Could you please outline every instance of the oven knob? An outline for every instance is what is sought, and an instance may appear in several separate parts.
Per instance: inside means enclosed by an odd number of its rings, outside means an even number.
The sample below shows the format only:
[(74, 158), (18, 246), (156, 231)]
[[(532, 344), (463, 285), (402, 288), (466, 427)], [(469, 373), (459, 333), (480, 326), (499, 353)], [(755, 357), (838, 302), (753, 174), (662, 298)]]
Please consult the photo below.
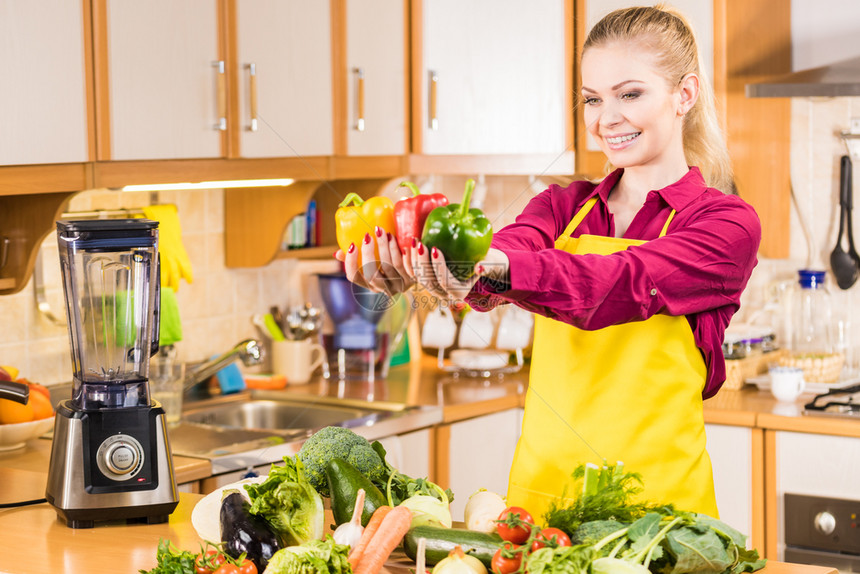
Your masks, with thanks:
[(829, 535), (833, 533), (836, 527), (836, 519), (829, 511), (822, 511), (817, 514), (814, 519), (814, 525), (817, 531), (825, 535)]

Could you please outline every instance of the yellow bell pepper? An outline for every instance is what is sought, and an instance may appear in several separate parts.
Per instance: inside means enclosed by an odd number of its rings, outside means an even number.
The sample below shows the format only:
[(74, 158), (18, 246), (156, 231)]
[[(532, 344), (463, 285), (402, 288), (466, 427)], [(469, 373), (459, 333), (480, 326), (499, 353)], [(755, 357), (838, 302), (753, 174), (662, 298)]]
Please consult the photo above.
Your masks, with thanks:
[[(376, 225), (393, 235), (396, 231), (394, 215), (394, 204), (392, 200), (386, 197), (373, 197), (367, 200), (362, 200), (356, 193), (349, 193), (340, 204), (335, 214), (337, 243), (341, 250), (347, 252), (351, 243), (359, 250), (359, 267), (361, 263), (360, 249), (367, 233), (373, 238), (376, 239), (375, 230)], [(378, 247), (374, 251), (378, 259)]]

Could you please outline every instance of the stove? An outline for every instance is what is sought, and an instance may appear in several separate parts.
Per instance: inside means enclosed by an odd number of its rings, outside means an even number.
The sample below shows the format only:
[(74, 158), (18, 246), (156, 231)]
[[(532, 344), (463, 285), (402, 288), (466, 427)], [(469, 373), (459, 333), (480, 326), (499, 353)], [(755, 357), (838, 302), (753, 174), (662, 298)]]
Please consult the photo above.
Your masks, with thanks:
[(860, 384), (837, 389), (832, 389), (826, 393), (817, 396), (809, 403), (804, 406), (804, 414), (818, 416), (828, 416), (850, 418), (860, 418)]

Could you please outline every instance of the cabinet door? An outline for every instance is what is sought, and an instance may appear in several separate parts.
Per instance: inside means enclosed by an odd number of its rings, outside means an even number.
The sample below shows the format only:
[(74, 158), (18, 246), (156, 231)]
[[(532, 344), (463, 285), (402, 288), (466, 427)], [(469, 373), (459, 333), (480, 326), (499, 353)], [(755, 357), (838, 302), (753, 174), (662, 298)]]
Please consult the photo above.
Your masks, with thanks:
[[(240, 120), (240, 156), (252, 158), (331, 155), (333, 151), (332, 63), (330, 2), (317, 0), (238, 0), (237, 5), (237, 49), (240, 83), (239, 98)], [(252, 63), (256, 74), (258, 123), (256, 132), (250, 129), (251, 100), (250, 69)]]
[(378, 440), (386, 450), (386, 460), (401, 472), (415, 478), (428, 478), (430, 473), (430, 452), (431, 432), (428, 428), (381, 439)]
[(217, 0), (186, 1), (168, 0), (150, 0), (143, 2), (128, 0), (109, 0), (107, 4), (107, 29), (111, 159), (121, 160), (200, 158), (221, 156), (221, 132), (218, 127), (220, 114), (218, 104), (219, 70), (215, 63), (219, 60), (217, 13)]
[(752, 509), (752, 430), (747, 427), (707, 424), (706, 428), (707, 440), (707, 449), (712, 462), (717, 504), (721, 520), (748, 536), (753, 532)]
[(565, 127), (570, 121), (570, 110), (565, 109), (565, 2), (561, 0), (537, 0), (529, 2), (527, 10), (519, 0), (435, 0), (423, 3), (423, 69), (419, 70), (422, 93), (423, 154), (508, 154), (559, 153), (565, 149)]
[(36, 3), (2, 0), (0, 4), (0, 65), (3, 71), (3, 87), (0, 96), (0, 165), (83, 162), (88, 161), (87, 124), (83, 29), (83, 8), (81, 2), (62, 0), (49, 0)]
[(347, 153), (354, 156), (369, 155), (403, 155), (406, 150), (406, 57), (404, 0), (348, 0), (346, 4), (347, 94)]
[(455, 496), (455, 500), (451, 505), (452, 518), (456, 521), (463, 521), (466, 502), (471, 495), (482, 487), (506, 497), (509, 476), (517, 441), (520, 435), (522, 422), (522, 409), (511, 409), (504, 411), (450, 424), (449, 465), (449, 484)]

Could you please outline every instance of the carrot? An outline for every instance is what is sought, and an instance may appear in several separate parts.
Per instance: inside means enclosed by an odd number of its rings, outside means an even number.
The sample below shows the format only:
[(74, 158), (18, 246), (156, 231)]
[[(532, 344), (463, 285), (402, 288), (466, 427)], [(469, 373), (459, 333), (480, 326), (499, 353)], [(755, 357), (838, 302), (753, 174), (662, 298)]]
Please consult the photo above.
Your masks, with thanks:
[(354, 574), (377, 574), (391, 554), (400, 543), (410, 527), (412, 519), (412, 513), (407, 507), (397, 506), (387, 513), (377, 531), (373, 536), (368, 546), (354, 570)]
[(360, 540), (351, 550), (347, 559), (354, 570), (360, 560), (362, 555), (385, 517), (393, 508), (389, 506), (380, 506), (374, 512), (363, 531)]

